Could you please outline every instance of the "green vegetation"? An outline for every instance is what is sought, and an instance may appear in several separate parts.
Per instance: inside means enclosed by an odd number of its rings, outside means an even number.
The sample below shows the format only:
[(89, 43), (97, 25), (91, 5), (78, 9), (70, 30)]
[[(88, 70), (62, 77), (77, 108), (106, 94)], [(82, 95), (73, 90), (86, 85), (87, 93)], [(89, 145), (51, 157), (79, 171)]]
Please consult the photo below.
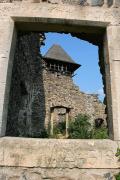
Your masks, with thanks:
[(117, 156), (119, 161), (120, 161), (120, 148), (117, 148), (116, 158)]
[[(108, 137), (108, 130), (105, 126), (101, 126), (97, 128), (94, 126), (93, 128), (90, 122), (90, 117), (84, 114), (78, 114), (78, 116), (74, 119), (69, 122), (68, 135), (69, 133), (68, 138), (71, 139), (107, 139)], [(48, 138), (66, 138), (66, 123), (67, 122), (63, 121), (55, 125), (54, 126), (53, 130), (53, 134), (52, 136), (47, 134), (48, 133), (43, 133), (44, 136), (48, 136)]]
[(108, 130), (107, 128), (103, 126), (104, 127), (95, 128), (97, 127), (92, 127), (90, 123), (89, 122), (89, 116), (83, 114), (79, 114), (75, 119), (76, 120), (71, 121), (69, 127), (69, 138), (74, 139), (107, 139), (108, 137)]
[[(117, 148), (117, 154), (116, 152), (115, 156), (118, 157), (118, 161), (120, 161), (120, 148)], [(120, 172), (116, 175), (115, 176), (116, 180), (120, 180)]]
[[(69, 122), (68, 134), (68, 138), (71, 139), (107, 139), (108, 137), (108, 129), (103, 125), (99, 127), (96, 128), (95, 126), (93, 127), (90, 122), (90, 117), (84, 114), (78, 114), (78, 116), (74, 119)], [(31, 136), (31, 137), (36, 138), (58, 138), (56, 139), (62, 138), (66, 138), (66, 122), (65, 120), (61, 122), (60, 122), (55, 125), (54, 126), (53, 131), (53, 135), (50, 135), (50, 126), (48, 131), (45, 129), (39, 132), (34, 132)], [(120, 159), (120, 148), (117, 153), (117, 156), (118, 154)]]
[(92, 135), (92, 139), (108, 139), (108, 129), (105, 127), (102, 127), (98, 128), (94, 128), (93, 131)]
[(68, 131), (69, 135), (69, 138), (72, 139), (90, 139), (91, 137), (91, 129), (90, 131), (91, 127), (91, 124), (89, 122), (89, 116), (85, 115), (79, 114), (74, 120), (70, 122)]
[(53, 131), (53, 135), (49, 137), (53, 138), (57, 138), (58, 139), (59, 138), (67, 136), (66, 135), (66, 122), (64, 121), (60, 122), (58, 124), (54, 125)]
[(116, 180), (120, 180), (120, 173), (116, 175), (115, 176)]

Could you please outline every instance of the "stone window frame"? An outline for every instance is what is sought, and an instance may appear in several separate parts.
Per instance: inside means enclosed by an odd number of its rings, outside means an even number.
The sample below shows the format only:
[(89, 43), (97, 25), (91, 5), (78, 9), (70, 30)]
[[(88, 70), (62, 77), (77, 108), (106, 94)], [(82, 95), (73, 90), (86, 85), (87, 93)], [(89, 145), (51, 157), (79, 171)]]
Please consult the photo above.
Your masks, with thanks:
[[(119, 125), (118, 118), (114, 119), (115, 113), (115, 104), (113, 101), (114, 98), (112, 93), (113, 89), (111, 81), (111, 67), (109, 66), (112, 66), (109, 59), (109, 54), (111, 54), (110, 47), (109, 49), (108, 43), (111, 41), (110, 34), (109, 22), (94, 21), (90, 20), (91, 21), (81, 20), (77, 20), (67, 19), (67, 20), (60, 18), (61, 19), (51, 18), (30, 17), (26, 17), (15, 16), (11, 17), (11, 28), (12, 28), (11, 32), (9, 32), (12, 36), (12, 43), (10, 53), (9, 63), (12, 64), (13, 61), (14, 52), (16, 40), (16, 34), (18, 29), (21, 30), (35, 31), (50, 32), (70, 33), (74, 36), (76, 35), (73, 35), (80, 32), (83, 40), (90, 41), (86, 38), (85, 38), (84, 34), (82, 34), (83, 30), (87, 31), (92, 30), (92, 35), (97, 29), (99, 33), (100, 28), (104, 29), (104, 33), (101, 37), (104, 39), (102, 47), (102, 50), (104, 58), (103, 60), (104, 62), (106, 76), (105, 74), (104, 78), (106, 83), (106, 87), (107, 103), (107, 113), (109, 121), (109, 135), (110, 139), (116, 140), (120, 139), (120, 129), (118, 125)], [(0, 136), (5, 136), (6, 124), (7, 114), (7, 108), (8, 102), (6, 99), (8, 99), (9, 95), (10, 82), (12, 66), (11, 64), (8, 69), (7, 77), (6, 86), (8, 90), (5, 92), (5, 101), (3, 109), (6, 109), (5, 111), (3, 110), (2, 116), (2, 120), (0, 132)], [(8, 78), (8, 74), (10, 75)], [(34, 27), (33, 25), (34, 22)], [(114, 108), (113, 106), (114, 103)]]
[(65, 108), (66, 110), (65, 116), (66, 130), (66, 139), (68, 136), (68, 132), (69, 124), (70, 116), (70, 112), (71, 108), (61, 105), (62, 106), (52, 106), (50, 109), (50, 133), (52, 137), (53, 135), (54, 127), (53, 123), (54, 115), (54, 110), (58, 108)]

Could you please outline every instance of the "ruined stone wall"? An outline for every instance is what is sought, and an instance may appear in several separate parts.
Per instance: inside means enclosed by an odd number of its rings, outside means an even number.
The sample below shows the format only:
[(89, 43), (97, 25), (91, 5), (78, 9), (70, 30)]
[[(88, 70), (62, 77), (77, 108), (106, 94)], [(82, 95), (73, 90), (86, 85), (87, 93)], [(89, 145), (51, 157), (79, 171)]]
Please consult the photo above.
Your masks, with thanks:
[(42, 67), (41, 58), (39, 52), (39, 48), (43, 40), (43, 35), (38, 33), (28, 32), (26, 33), (18, 32), (16, 48), (15, 56), (14, 59), (12, 76), (10, 94), (8, 111), (8, 115), (7, 126), (6, 135), (15, 136), (39, 136), (40, 131), (44, 128), (45, 109), (44, 98), (44, 91), (42, 75)]
[(94, 124), (94, 120), (98, 118), (106, 119), (105, 109), (105, 105), (99, 101), (97, 95), (92, 95), (81, 92), (78, 87), (74, 84), (71, 76), (64, 75), (50, 72), (51, 71), (44, 70), (43, 73), (43, 77), (45, 93), (45, 98), (46, 114), (46, 118), (45, 123), (46, 121), (47, 125), (50, 119), (50, 108), (53, 107), (65, 107), (69, 109), (70, 109), (70, 115), (71, 119), (75, 118), (78, 114), (85, 114), (90, 116), (91, 123)]
[(10, 94), (8, 111), (8, 115), (6, 135), (11, 136), (37, 137), (41, 136), (41, 132), (44, 128), (44, 124), (49, 125), (50, 119), (50, 111), (51, 107), (62, 106), (66, 107), (70, 109), (70, 114), (71, 120), (80, 113), (89, 115), (91, 120), (92, 125), (96, 118), (101, 118), (105, 120), (106, 116), (105, 113), (105, 106), (99, 102), (98, 98), (94, 95), (90, 95), (80, 92), (78, 87), (74, 85), (71, 76), (59, 75), (56, 73), (52, 73), (42, 68), (44, 67), (44, 63), (40, 54), (39, 53), (39, 48), (43, 42), (44, 38), (43, 34), (36, 33), (30, 32), (32, 33), (26, 32), (28, 33), (18, 32), (17, 39), (16, 50), (14, 59), (12, 76)]

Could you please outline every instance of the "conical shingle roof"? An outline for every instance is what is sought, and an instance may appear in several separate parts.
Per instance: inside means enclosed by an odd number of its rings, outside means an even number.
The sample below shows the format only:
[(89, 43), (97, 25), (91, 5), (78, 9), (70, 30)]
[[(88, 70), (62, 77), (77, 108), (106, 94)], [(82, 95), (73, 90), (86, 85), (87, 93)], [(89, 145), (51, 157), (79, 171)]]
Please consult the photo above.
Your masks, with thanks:
[(56, 60), (65, 62), (69, 63), (76, 64), (72, 59), (64, 50), (60, 45), (56, 45), (56, 44), (52, 46), (45, 55), (44, 58)]

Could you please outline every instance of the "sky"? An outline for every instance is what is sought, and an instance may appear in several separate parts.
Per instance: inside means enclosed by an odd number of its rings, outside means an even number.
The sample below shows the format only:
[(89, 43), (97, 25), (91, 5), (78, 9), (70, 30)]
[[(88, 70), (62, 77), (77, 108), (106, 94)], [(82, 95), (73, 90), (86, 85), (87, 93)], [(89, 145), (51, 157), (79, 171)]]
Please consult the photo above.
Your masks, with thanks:
[(93, 45), (90, 43), (86, 41), (81, 40), (75, 37), (73, 37), (69, 34), (51, 33), (46, 33), (45, 35), (46, 37), (45, 44), (46, 45), (41, 47), (41, 52), (43, 56), (53, 44), (57, 44), (61, 46), (76, 63), (81, 64), (81, 67), (77, 70), (75, 71), (75, 75), (73, 78), (74, 83), (78, 86), (81, 91), (90, 94), (97, 94), (99, 95), (99, 99), (102, 101), (104, 97), (103, 89), (102, 76), (101, 76), (99, 67), (98, 62), (98, 47)]

